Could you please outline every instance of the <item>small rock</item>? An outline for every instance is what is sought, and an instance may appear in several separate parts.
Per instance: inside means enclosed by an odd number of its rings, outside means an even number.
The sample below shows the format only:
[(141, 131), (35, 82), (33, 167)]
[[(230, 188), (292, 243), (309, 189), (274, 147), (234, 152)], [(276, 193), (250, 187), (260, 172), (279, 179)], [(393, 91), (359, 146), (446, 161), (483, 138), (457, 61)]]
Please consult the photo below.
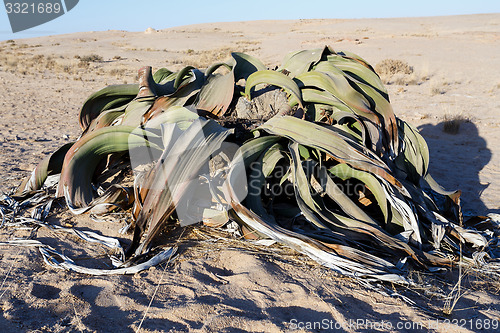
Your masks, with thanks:
[(70, 136), (66, 134), (63, 134), (62, 138), (65, 140), (69, 140)]

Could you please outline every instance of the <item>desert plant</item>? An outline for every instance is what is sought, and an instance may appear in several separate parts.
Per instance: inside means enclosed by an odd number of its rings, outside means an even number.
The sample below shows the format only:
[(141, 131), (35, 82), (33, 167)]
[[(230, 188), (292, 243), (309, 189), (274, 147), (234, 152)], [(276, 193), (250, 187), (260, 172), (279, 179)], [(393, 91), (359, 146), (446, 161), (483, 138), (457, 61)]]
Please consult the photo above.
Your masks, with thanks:
[[(175, 73), (163, 67), (153, 74), (150, 66), (139, 70), (139, 84), (110, 86), (93, 94), (81, 108), (79, 120), (83, 133), (75, 143), (66, 145), (44, 160), (14, 194), (4, 200), (4, 206), (19, 210), (14, 199), (21, 200), (40, 192), (48, 176), (60, 174), (55, 197), (63, 197), (72, 213), (104, 213), (118, 209), (132, 209), (134, 235), (121, 267), (146, 260), (172, 228), (187, 216), (211, 226), (220, 227), (235, 221), (246, 238), (270, 238), (308, 255), (320, 263), (345, 275), (403, 283), (407, 282), (404, 269), (405, 261), (421, 269), (448, 267), (460, 261), (469, 261), (479, 253), (496, 253), (488, 244), (491, 233), (464, 228), (460, 206), (460, 191), (444, 191), (428, 173), (429, 153), (425, 140), (414, 127), (394, 115), (386, 90), (372, 67), (356, 54), (326, 48), (298, 51), (287, 55), (279, 68), (269, 71), (260, 60), (243, 53), (232, 53), (229, 61), (216, 63), (203, 70), (188, 66)], [(76, 269), (74, 263), (52, 251), (41, 251), (47, 262), (57, 267)], [(134, 171), (133, 181), (120, 175), (125, 171)], [(197, 188), (193, 198), (192, 184), (205, 189), (203, 198)], [(44, 206), (39, 216), (45, 217), (50, 206)], [(132, 272), (130, 268), (121, 268), (117, 273)], [(238, 149), (223, 149), (225, 143)]]
[(401, 60), (389, 59), (385, 59), (378, 63), (375, 67), (376, 72), (380, 75), (392, 75), (401, 73), (404, 74), (413, 74), (413, 67), (409, 66), (407, 62)]
[(459, 114), (455, 115), (446, 114), (443, 118), (443, 130), (445, 133), (454, 134), (458, 134), (461, 124), (465, 123), (465, 122), (469, 121), (467, 118), (462, 115)]
[(426, 80), (428, 78), (424, 75), (419, 75), (414, 71), (413, 67), (406, 62), (401, 60), (389, 59), (385, 59), (375, 65), (375, 70), (380, 77), (383, 83), (387, 84), (408, 85), (414, 85)]
[(90, 54), (92, 55), (87, 55), (79, 57), (80, 61), (85, 62), (102, 62), (103, 60), (102, 56), (95, 54)]

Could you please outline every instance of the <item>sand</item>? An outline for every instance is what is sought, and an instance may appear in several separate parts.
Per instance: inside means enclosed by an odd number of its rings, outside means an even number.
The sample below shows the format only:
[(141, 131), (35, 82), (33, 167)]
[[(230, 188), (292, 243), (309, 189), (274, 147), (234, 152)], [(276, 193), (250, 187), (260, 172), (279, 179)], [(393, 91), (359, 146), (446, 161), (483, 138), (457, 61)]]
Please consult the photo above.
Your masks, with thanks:
[[(206, 24), (140, 32), (113, 31), (91, 32), (0, 42), (0, 192), (16, 186), (44, 156), (80, 134), (77, 118), (80, 106), (91, 93), (110, 84), (136, 82), (136, 71), (144, 65), (175, 70), (187, 64), (203, 67), (215, 60), (226, 58), (231, 50), (246, 52), (258, 57), (269, 67), (277, 66), (288, 51), (331, 45), (334, 49), (355, 52), (374, 66), (385, 59), (400, 59), (413, 67), (414, 73), (385, 78), (396, 115), (418, 127), (428, 143), (431, 157), (430, 172), (446, 189), (461, 189), (464, 213), (471, 215), (500, 214), (500, 146), (500, 100), (500, 14), (422, 18), (339, 20), (264, 21)], [(132, 276), (94, 277), (54, 269), (44, 264), (36, 249), (0, 246), (0, 326), (2, 332), (98, 332), (157, 331), (278, 332), (304, 328), (307, 332), (320, 328), (338, 328), (342, 331), (409, 331), (413, 328), (441, 332), (469, 332), (500, 321), (500, 301), (498, 285), (471, 283), (459, 299), (451, 316), (443, 315), (444, 300), (398, 289), (402, 293), (416, 300), (420, 307), (411, 306), (397, 297), (385, 296), (352, 279), (345, 278), (279, 246), (273, 246), (261, 253), (246, 245), (221, 239), (203, 229), (180, 242), (180, 256), (174, 261)], [(41, 230), (37, 236), (69, 255), (74, 255), (85, 265), (86, 258), (102, 255), (104, 251), (97, 247), (81, 250), (85, 245), (72, 238)], [(94, 222), (87, 216), (75, 218), (59, 209), (52, 222), (93, 230), (115, 237), (127, 237), (117, 233), (123, 222)], [(444, 119), (463, 118), (458, 134), (443, 132)], [(12, 230), (0, 229), (0, 241), (11, 238)], [(442, 278), (452, 285), (457, 274), (449, 274)], [(433, 279), (434, 288), (446, 288), (442, 281)]]

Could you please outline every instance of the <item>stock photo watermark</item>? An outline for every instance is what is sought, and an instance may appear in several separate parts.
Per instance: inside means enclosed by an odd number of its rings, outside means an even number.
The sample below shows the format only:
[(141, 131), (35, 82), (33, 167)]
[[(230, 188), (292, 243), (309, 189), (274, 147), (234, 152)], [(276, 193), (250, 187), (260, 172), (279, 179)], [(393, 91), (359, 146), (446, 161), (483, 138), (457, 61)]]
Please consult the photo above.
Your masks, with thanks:
[[(239, 145), (229, 142), (221, 142), (214, 147), (209, 145), (210, 138), (213, 134), (205, 131), (205, 127), (209, 121), (201, 118), (190, 120), (187, 129), (181, 130), (176, 124), (168, 123), (161, 125), (163, 143), (166, 148), (162, 151), (157, 150), (146, 144), (153, 137), (148, 137), (142, 128), (137, 128), (130, 137), (133, 141), (142, 136), (145, 144), (140, 148), (129, 151), (131, 165), (137, 179), (159, 161), (154, 181), (148, 185), (148, 190), (157, 192), (166, 191), (172, 194), (172, 200), (175, 204), (177, 217), (182, 226), (195, 224), (203, 220), (207, 209), (222, 212), (230, 209), (230, 205), (221, 189), (225, 187), (229, 166), (231, 164), (233, 177), (237, 178), (234, 196), (241, 201), (246, 197), (248, 189), (246, 185), (246, 170), (241, 154), (237, 154)], [(198, 167), (190, 169), (194, 164)], [(221, 132), (228, 132), (220, 128)], [(238, 180), (245, 180), (241, 184)]]
[(452, 331), (461, 328), (476, 331), (480, 330), (489, 331), (497, 331), (499, 328), (499, 321), (495, 319), (484, 318), (464, 319), (432, 319), (420, 321), (408, 321), (400, 320), (396, 321), (386, 320), (374, 320), (362, 318), (356, 319), (351, 319), (340, 322), (330, 319), (324, 319), (316, 321), (302, 321), (295, 318), (284, 324), (291, 330), (327, 330), (334, 331), (357, 330), (380, 331), (403, 330), (419, 331), (438, 330), (447, 330)]
[[(256, 161), (249, 163), (245, 162), (237, 144), (225, 141), (213, 146), (209, 144), (212, 133), (204, 130), (209, 120), (199, 118), (190, 120), (188, 127), (182, 130), (176, 124), (168, 123), (161, 125), (161, 136), (165, 149), (162, 151), (147, 145), (147, 141), (154, 141), (157, 134), (146, 131), (141, 127), (136, 129), (130, 137), (131, 141), (140, 138), (145, 142), (140, 148), (129, 151), (130, 161), (136, 179), (140, 179), (147, 172), (159, 161), (155, 170), (155, 180), (147, 185), (149, 190), (158, 192), (167, 191), (172, 194), (172, 200), (175, 204), (177, 216), (182, 226), (195, 224), (203, 220), (209, 210), (214, 214), (230, 211), (231, 207), (230, 200), (242, 202), (250, 193), (253, 197), (266, 198), (288, 197), (294, 199), (298, 190), (293, 179), (298, 171), (293, 169), (300, 169), (303, 177), (309, 179), (307, 185), (312, 187), (314, 192), (326, 199), (326, 190), (329, 186), (329, 195), (338, 195), (363, 198), (368, 192), (366, 187), (362, 182), (350, 181), (328, 182), (327, 168), (318, 164), (305, 162), (293, 168), (290, 164), (274, 165), (271, 172), (266, 173), (262, 162)], [(348, 179), (351, 175), (337, 173), (338, 179)], [(232, 191), (232, 200), (226, 194), (230, 182)], [(221, 128), (221, 132), (230, 132)], [(197, 167), (190, 170), (193, 165)]]
[(63, 15), (73, 9), (78, 4), (79, 0), (18, 0), (4, 0), (5, 9), (8, 16), (12, 31), (14, 33), (29, 29), (43, 24), (53, 20)]

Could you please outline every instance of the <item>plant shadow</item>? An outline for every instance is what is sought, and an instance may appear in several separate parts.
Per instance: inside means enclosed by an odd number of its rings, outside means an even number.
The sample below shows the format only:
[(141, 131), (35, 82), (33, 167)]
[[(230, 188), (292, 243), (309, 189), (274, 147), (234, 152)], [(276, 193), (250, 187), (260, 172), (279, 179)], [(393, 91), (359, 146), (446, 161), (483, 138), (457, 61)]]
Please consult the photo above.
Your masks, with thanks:
[(474, 123), (467, 121), (460, 124), (458, 133), (454, 134), (449, 134), (443, 131), (444, 121), (436, 125), (432, 124), (425, 124), (417, 127), (422, 135), (425, 139), (429, 147), (430, 159), (429, 172), (436, 181), (447, 190), (461, 189), (462, 193), (461, 199), (464, 215), (485, 215), (489, 213), (500, 213), (500, 208), (493, 209), (488, 207), (483, 200), (482, 193), (487, 189), (490, 184), (481, 182), (480, 175), (481, 170), (489, 163), (492, 157), (492, 151), (488, 148), (486, 140), (479, 135), (478, 129)]

